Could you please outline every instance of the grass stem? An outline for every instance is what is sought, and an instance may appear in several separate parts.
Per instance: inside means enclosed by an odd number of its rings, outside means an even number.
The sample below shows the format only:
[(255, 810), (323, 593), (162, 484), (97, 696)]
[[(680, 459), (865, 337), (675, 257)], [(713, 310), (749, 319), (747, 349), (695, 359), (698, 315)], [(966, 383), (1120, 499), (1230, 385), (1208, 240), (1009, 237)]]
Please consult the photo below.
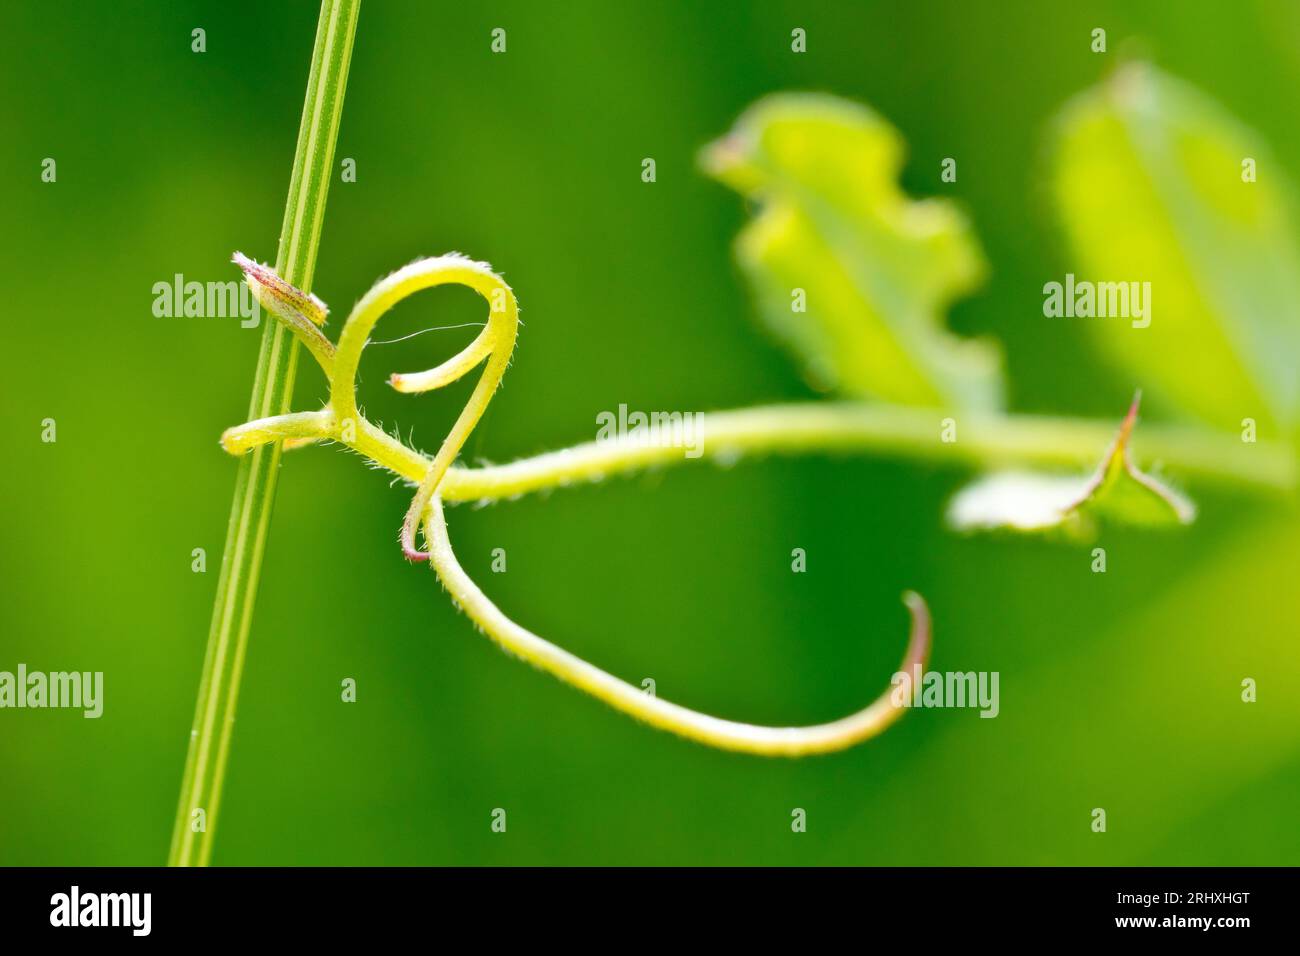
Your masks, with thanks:
[[(210, 860), (235, 717), (236, 706), (281, 455), (280, 440), (256, 448), (240, 460), (214, 608), (168, 861), (171, 866), (207, 865)], [(276, 273), (302, 289), (311, 287), (330, 178), (360, 0), (323, 0), (318, 25), (276, 263)], [(298, 345), (283, 323), (267, 320), (264, 325), (250, 405), (250, 418), (263, 418), (289, 411), (297, 362)]]

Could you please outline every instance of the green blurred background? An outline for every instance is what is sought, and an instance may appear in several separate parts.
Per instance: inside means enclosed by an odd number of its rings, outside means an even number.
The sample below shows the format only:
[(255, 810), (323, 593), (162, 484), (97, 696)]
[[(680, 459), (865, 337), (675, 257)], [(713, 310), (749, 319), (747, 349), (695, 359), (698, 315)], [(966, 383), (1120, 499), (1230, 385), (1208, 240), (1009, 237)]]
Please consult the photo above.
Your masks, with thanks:
[[(394, 535), (410, 494), (336, 449), (308, 449), (285, 456), (213, 860), (220, 864), (1294, 864), (1300, 862), (1300, 698), (1294, 505), (1187, 484), (1203, 514), (1186, 532), (1107, 531), (1110, 573), (1090, 574), (1088, 551), (1049, 541), (954, 537), (941, 526), (942, 505), (968, 474), (907, 461), (810, 458), (684, 468), (449, 514), (461, 561), (503, 609), (534, 630), (634, 682), (653, 676), (660, 696), (736, 719), (778, 723), (829, 720), (861, 705), (885, 686), (905, 643), (904, 588), (926, 594), (936, 619), (936, 669), (1001, 671), (1001, 716), (986, 721), (965, 710), (914, 712), (881, 738), (839, 755), (788, 763), (719, 753), (647, 729), (497, 651), (457, 613), (429, 571), (403, 562)], [(1135, 384), (1110, 371), (1071, 326), (1041, 320), (1041, 284), (1071, 266), (1041, 183), (1045, 125), (1068, 96), (1098, 81), (1128, 48), (1198, 85), (1263, 134), (1293, 180), (1300, 179), (1300, 9), (1291, 3), (421, 3), (367, 1), (362, 8), (337, 157), (357, 160), (357, 182), (332, 185), (314, 288), (340, 318), (374, 279), (414, 257), (456, 249), (493, 263), (518, 291), (525, 324), (507, 384), (471, 441), (472, 455), (499, 462), (592, 438), (601, 409), (710, 409), (812, 397), (787, 357), (758, 332), (729, 245), (747, 214), (742, 201), (696, 171), (695, 152), (759, 95), (785, 89), (827, 90), (871, 104), (908, 140), (907, 191), (962, 200), (993, 267), (989, 283), (953, 310), (953, 327), (1003, 342), (1014, 410), (1116, 416)], [(315, 3), (122, 3), (46, 0), (3, 5), (4, 360), (0, 668), (104, 670), (105, 715), (95, 722), (70, 711), (0, 711), (0, 864), (160, 864), (166, 857), (235, 472), (216, 437), (244, 419), (259, 336), (232, 319), (154, 318), (153, 282), (235, 278), (231, 251), (273, 260), (317, 14)], [(434, 449), (470, 385), (418, 399), (386, 393), (386, 372), (428, 367), (471, 339), (467, 328), (367, 350), (361, 371), (367, 412)], [(385, 320), (384, 337), (482, 318), (474, 295), (446, 289), (414, 298)], [(296, 408), (314, 408), (325, 393), (320, 373), (301, 363)], [(941, 157), (959, 157), (959, 183), (938, 182)], [(1089, 52), (1094, 26), (1108, 28), (1111, 53)], [(508, 54), (490, 54), (489, 31), (507, 28)], [(807, 549), (809, 573), (790, 574), (791, 548)], [(790, 53), (792, 27), (808, 30), (808, 54)], [(1245, 676), (1260, 682), (1257, 705), (1238, 699)], [(1107, 808), (1109, 832), (1091, 833), (1091, 808)], [(358, 703), (340, 703), (342, 678), (358, 681)], [(39, 182), (45, 156), (58, 160), (57, 184)], [(58, 443), (39, 442), (44, 417), (57, 419)], [(640, 182), (644, 156), (657, 159), (658, 183)], [(191, 573), (194, 547), (207, 548), (208, 573)], [(190, 52), (192, 28), (207, 30), (207, 53)], [(490, 832), (494, 807), (508, 810), (507, 833)], [(488, 571), (496, 547), (508, 552), (507, 574)], [(808, 811), (807, 833), (791, 833), (794, 807)]]

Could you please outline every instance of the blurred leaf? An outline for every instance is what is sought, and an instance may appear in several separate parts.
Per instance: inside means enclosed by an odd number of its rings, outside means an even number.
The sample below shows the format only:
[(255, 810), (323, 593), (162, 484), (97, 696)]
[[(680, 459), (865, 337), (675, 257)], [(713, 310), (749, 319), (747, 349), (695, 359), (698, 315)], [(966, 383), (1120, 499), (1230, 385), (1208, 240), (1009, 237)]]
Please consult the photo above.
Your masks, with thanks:
[[(890, 125), (863, 106), (822, 94), (781, 94), (767, 97), (748, 109), (728, 135), (707, 147), (701, 159), (707, 172), (761, 205), (755, 219), (737, 237), (737, 259), (754, 288), (765, 323), (796, 356), (814, 387), (907, 404), (993, 410), (1001, 405), (1000, 361), (991, 344), (960, 339), (945, 330), (941, 314), (949, 302), (977, 286), (987, 268), (964, 216), (947, 200), (911, 201), (897, 185), (903, 150), (902, 138)], [(806, 311), (796, 311), (796, 289), (805, 292)]]
[[(1121, 319), (1080, 319), (1102, 349), (1160, 397), (1210, 424), (1236, 429), (1244, 417), (1286, 425), (1295, 421), (1300, 383), (1295, 371), (1300, 360), (1300, 260), (1279, 166), (1267, 157), (1257, 137), (1199, 91), (1144, 64), (1132, 64), (1066, 106), (1054, 138), (1052, 186), (1075, 257), (1070, 268), (1080, 280), (1151, 282), (1150, 327), (1136, 328)], [(1243, 159), (1254, 159), (1258, 182), (1243, 182)]]
[(958, 530), (982, 530), (1005, 527), (1018, 531), (1042, 531), (1060, 528), (1077, 537), (1091, 536), (1099, 519), (1137, 525), (1154, 526), (1191, 523), (1196, 510), (1189, 500), (1132, 464), (1129, 454), (1129, 443), (1139, 407), (1135, 399), (1116, 437), (1095, 473), (1083, 478), (1024, 472), (999, 472), (981, 479), (959, 492), (949, 507), (948, 520)]

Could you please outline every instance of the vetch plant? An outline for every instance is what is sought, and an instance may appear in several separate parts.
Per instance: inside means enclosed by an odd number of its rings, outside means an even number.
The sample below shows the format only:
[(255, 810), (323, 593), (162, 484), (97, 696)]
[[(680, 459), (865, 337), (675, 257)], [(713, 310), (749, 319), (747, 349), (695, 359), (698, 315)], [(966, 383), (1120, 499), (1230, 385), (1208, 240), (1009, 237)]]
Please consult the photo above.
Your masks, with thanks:
[[(519, 309), (512, 288), (486, 264), (455, 254), (418, 260), (381, 279), (360, 300), (344, 323), (337, 347), (320, 331), (327, 312), (321, 301), (287, 283), (268, 268), (238, 253), (234, 257), (262, 305), (306, 346), (329, 381), (329, 401), (321, 410), (269, 416), (228, 429), (220, 439), (226, 451), (239, 456), (278, 440), (299, 446), (324, 441), (342, 444), (417, 488), (399, 531), (400, 547), (410, 561), (429, 561), (454, 601), (486, 634), (510, 652), (642, 721), (711, 746), (754, 754), (797, 756), (843, 749), (880, 733), (904, 711), (888, 692), (861, 711), (832, 723), (803, 727), (766, 727), (715, 718), (653, 696), (565, 651), (507, 617), (462, 569), (450, 543), (443, 502), (490, 501), (660, 463), (691, 460), (668, 442), (654, 446), (629, 433), (501, 466), (458, 468), (452, 465), (493, 396), (510, 362), (516, 339)], [(457, 355), (426, 371), (392, 374), (388, 383), (399, 392), (418, 394), (436, 390), (484, 367), (476, 388), (432, 459), (367, 420), (357, 405), (356, 376), (361, 354), (379, 318), (415, 292), (445, 284), (467, 285), (488, 301), (489, 318), (481, 333)], [(1131, 464), (1129, 443), (1139, 410), (1136, 399), (1094, 476), (1081, 480), (1035, 476), (1008, 497), (1000, 485), (974, 485), (954, 504), (958, 524), (973, 525), (1004, 510), (1012, 527), (1039, 527), (1098, 514), (1154, 523), (1191, 520), (1192, 505)], [(802, 452), (923, 442), (906, 432), (907, 419), (890, 407), (815, 405), (760, 408), (708, 415), (702, 422), (701, 457), (732, 457), (739, 452)], [(1059, 428), (1009, 417), (986, 429), (976, 444), (976, 456), (1050, 462), (1060, 455)], [(921, 596), (909, 592), (904, 596), (913, 620), (902, 671), (924, 668), (930, 647), (930, 617)], [(1075, 425), (1073, 438), (1094, 433), (1105, 426)], [(1056, 430), (1056, 442), (1025, 441)], [(1017, 520), (1025, 512), (1047, 517), (1028, 524)], [(418, 529), (422, 529), (428, 550), (418, 547)], [(1165, 438), (1169, 450), (1177, 452), (1179, 441)]]
[[(1090, 275), (1137, 274), (1161, 289), (1163, 318), (1130, 334), (1158, 333), (1212, 374), (1216, 362), (1232, 362), (1228, 413), (1203, 383), (1191, 408), (1195, 421), (1137, 430), (1137, 398), (1121, 423), (1010, 414), (1004, 408), (1000, 356), (993, 344), (960, 339), (945, 329), (942, 312), (953, 299), (974, 290), (987, 269), (966, 219), (948, 201), (913, 201), (898, 188), (902, 138), (870, 109), (828, 96), (782, 94), (759, 102), (702, 157), (704, 169), (755, 203), (759, 213), (740, 235), (736, 251), (768, 329), (794, 353), (813, 387), (840, 393), (842, 399), (709, 413), (695, 419), (694, 455), (621, 429), (591, 442), (502, 465), (462, 468), (455, 461), (494, 396), (513, 357), (519, 316), (514, 291), (489, 265), (455, 254), (420, 259), (379, 280), (353, 307), (335, 343), (323, 332), (329, 310), (309, 290), (318, 217), (306, 261), (282, 254), (274, 268), (234, 254), (256, 299), (276, 320), (266, 342), (300, 341), (328, 379), (329, 399), (320, 410), (293, 412), (287, 408), (293, 351), (287, 348), (288, 375), (274, 382), (275, 401), (255, 401), (250, 420), (221, 435), (225, 450), (253, 462), (266, 489), (281, 447), (339, 443), (412, 485), (415, 493), (398, 532), (401, 551), (413, 562), (428, 561), (455, 603), (501, 647), (639, 720), (710, 746), (757, 755), (801, 756), (843, 749), (879, 734), (907, 710), (888, 690), (850, 717), (809, 727), (769, 727), (722, 719), (669, 702), (580, 659), (507, 617), (463, 570), (450, 543), (445, 504), (494, 501), (660, 465), (761, 454), (878, 453), (949, 462), (987, 473), (953, 500), (948, 519), (957, 529), (1064, 530), (1084, 538), (1106, 521), (1174, 526), (1192, 521), (1194, 505), (1137, 462), (1157, 460), (1182, 475), (1282, 491), (1294, 485), (1294, 389), (1271, 378), (1287, 356), (1254, 354), (1274, 344), (1244, 332), (1239, 310), (1260, 304), (1231, 292), (1232, 275), (1217, 275), (1201, 300), (1184, 288), (1181, 300), (1167, 293), (1167, 272), (1184, 262), (1160, 246), (1134, 246), (1121, 264), (1096, 249), (1117, 242), (1091, 205), (1073, 201), (1103, 174), (1120, 183), (1147, 175), (1138, 162), (1180, 164), (1176, 150), (1136, 156), (1125, 131), (1144, 130), (1134, 141), (1149, 148), (1167, 115), (1150, 107), (1166, 89), (1176, 89), (1177, 140), (1194, 128), (1210, 144), (1223, 132), (1197, 96), (1143, 68), (1110, 81), (1122, 88), (1070, 108), (1060, 134), (1069, 140), (1077, 123), (1095, 123), (1116, 138), (1108, 166), (1086, 149), (1062, 153), (1063, 213)], [(435, 454), (428, 456), (368, 421), (357, 404), (356, 375), (362, 352), (380, 318), (409, 295), (447, 283), (473, 288), (489, 305), (485, 328), (462, 352), (425, 371), (393, 374), (388, 383), (402, 393), (423, 395), (481, 370), (476, 387)], [(196, 809), (215, 819), (269, 496), (247, 497), (241, 476), (173, 848), (173, 862), (206, 862), (211, 840), (192, 838), (185, 822)], [(340, 102), (356, 2), (325, 0), (294, 181), (329, 162), (338, 120), (308, 136), (309, 117), (322, 101)], [(1202, 235), (1232, 204), (1191, 188), (1144, 198), (1127, 211), (1129, 230), (1201, 250)], [(1166, 357), (1112, 343), (1130, 372), (1170, 409), (1188, 394)], [(1270, 279), (1300, 282), (1300, 258), (1269, 219), (1232, 221), (1245, 241), (1272, 243)], [(905, 593), (912, 626), (900, 671), (922, 674), (931, 646), (931, 615), (920, 595)], [(1223, 426), (1232, 416), (1258, 418), (1283, 437), (1245, 444)], [(1178, 338), (1179, 307), (1191, 308), (1197, 327), (1217, 326), (1211, 352)], [(325, 178), (286, 214), (286, 236), (295, 236), (304, 208), (323, 208)], [(1178, 173), (1200, 188), (1217, 170), (1199, 155)], [(259, 529), (252, 558), (229, 557), (253, 525)], [(241, 591), (228, 583), (227, 567), (252, 569)], [(267, 394), (266, 354), (265, 346), (256, 394)], [(226, 641), (232, 619), (240, 622), (237, 642)]]
[[(324, 440), (343, 444), (417, 487), (399, 534), (401, 549), (412, 562), (429, 560), (454, 601), (490, 637), (508, 651), (621, 710), (652, 725), (716, 747), (757, 754), (794, 756), (842, 749), (879, 733), (903, 712), (885, 693), (866, 708), (836, 722), (806, 727), (765, 727), (712, 717), (653, 696), (567, 652), (508, 618), (461, 568), (451, 546), (443, 508), (443, 500), (488, 500), (517, 494), (518, 482), (508, 475), (493, 488), (482, 485), (488, 469), (452, 472), (452, 465), (499, 385), (514, 351), (519, 311), (513, 291), (488, 265), (455, 254), (419, 260), (380, 280), (357, 304), (343, 326), (337, 348), (319, 331), (326, 312), (317, 299), (289, 285), (267, 268), (237, 253), (235, 258), (261, 303), (305, 344), (330, 382), (330, 399), (323, 410), (272, 416), (229, 429), (221, 436), (224, 449), (239, 456), (273, 441), (292, 441), (300, 445)], [(392, 375), (388, 383), (400, 392), (418, 394), (445, 386), (484, 366), (471, 397), (432, 460), (367, 420), (356, 405), (356, 374), (362, 352), (380, 316), (415, 292), (443, 284), (465, 284), (489, 303), (489, 320), (474, 341), (454, 357), (427, 371)], [(912, 615), (912, 629), (902, 668), (925, 667), (931, 634), (928, 610), (920, 597), (910, 592), (903, 597)], [(574, 462), (565, 463), (566, 451), (547, 456), (529, 477), (533, 488), (565, 483), (576, 477), (592, 477), (577, 448)], [(673, 451), (672, 444), (649, 446), (633, 432), (588, 446), (602, 450), (612, 471), (633, 466), (642, 450)], [(422, 527), (428, 550), (419, 549), (415, 534)]]
[[(450, 543), (443, 501), (489, 501), (659, 463), (686, 460), (671, 443), (649, 444), (629, 433), (506, 465), (467, 469), (452, 466), (500, 383), (514, 350), (519, 311), (513, 290), (486, 264), (455, 254), (419, 260), (380, 280), (362, 297), (345, 322), (337, 348), (319, 330), (327, 311), (319, 301), (238, 252), (235, 257), (261, 304), (305, 344), (330, 382), (330, 397), (324, 409), (261, 418), (225, 431), (221, 444), (237, 456), (270, 442), (289, 441), (299, 445), (328, 440), (344, 445), (417, 487), (399, 534), (401, 548), (410, 561), (429, 560), (454, 601), (489, 637), (516, 655), (645, 722), (715, 747), (757, 754), (795, 756), (843, 749), (879, 733), (902, 713), (888, 692), (860, 712), (832, 723), (807, 727), (764, 727), (715, 718), (651, 696), (563, 650), (508, 618), (461, 568)], [(489, 318), (482, 332), (460, 353), (428, 371), (393, 374), (388, 383), (401, 392), (417, 394), (443, 387), (484, 366), (476, 388), (436, 454), (431, 459), (369, 422), (358, 409), (355, 378), (361, 354), (379, 318), (397, 303), (418, 291), (447, 283), (469, 286), (489, 303)], [(967, 490), (954, 504), (954, 522), (962, 526), (990, 524), (1033, 529), (1103, 516), (1144, 523), (1189, 522), (1194, 512), (1190, 502), (1132, 464), (1129, 445), (1139, 410), (1136, 398), (1093, 477), (1080, 479), (1030, 475), (1008, 493), (1005, 478), (992, 478)], [(801, 452), (878, 445), (924, 445), (897, 408), (875, 405), (766, 407), (709, 415), (702, 422), (701, 456), (731, 457), (740, 452)], [(1062, 453), (1061, 434), (1076, 440), (1105, 428), (1084, 423), (1065, 425), (1002, 417), (985, 422), (973, 444), (975, 457), (1051, 462)], [(930, 617), (921, 597), (910, 592), (904, 598), (912, 614), (912, 629), (903, 669), (925, 666), (930, 642)], [(1164, 436), (1167, 451), (1176, 455), (1182, 447), (1176, 437)], [(419, 549), (415, 532), (422, 527), (429, 551)], [(1189, 465), (1210, 465), (1210, 459), (1187, 455)], [(931, 435), (928, 448), (945, 444)]]
[[(454, 601), (493, 639), (511, 652), (640, 720), (712, 746), (758, 754), (795, 756), (841, 749), (878, 734), (901, 713), (886, 695), (856, 714), (829, 724), (807, 727), (761, 727), (711, 717), (652, 696), (568, 653), (509, 619), (463, 571), (450, 544), (443, 502), (489, 501), (687, 458), (671, 443), (648, 443), (629, 433), (505, 465), (467, 469), (452, 466), (503, 378), (515, 344), (519, 311), (513, 290), (486, 264), (455, 254), (418, 260), (382, 279), (363, 296), (345, 322), (337, 347), (320, 330), (327, 312), (320, 301), (239, 253), (234, 256), (263, 307), (285, 324), (308, 349), (330, 382), (330, 400), (322, 410), (265, 417), (227, 430), (221, 438), (226, 451), (239, 456), (274, 440), (302, 445), (326, 440), (344, 445), (417, 487), (399, 533), (401, 549), (412, 562), (429, 560)], [(487, 300), (490, 315), (482, 332), (461, 352), (430, 370), (391, 375), (389, 385), (411, 395), (435, 390), (484, 367), (476, 388), (436, 454), (430, 458), (368, 421), (357, 406), (355, 377), (361, 354), (378, 320), (397, 303), (418, 291), (447, 283), (469, 286)], [(953, 521), (963, 527), (1002, 525), (1017, 528), (1039, 528), (1100, 515), (1153, 524), (1191, 521), (1192, 504), (1132, 464), (1129, 445), (1139, 411), (1136, 398), (1093, 477), (1081, 479), (1030, 474), (1008, 492), (1007, 476), (996, 476), (968, 489), (953, 503)], [(878, 404), (780, 406), (714, 414), (701, 419), (701, 456), (734, 457), (737, 453), (794, 452), (894, 446), (939, 457), (943, 443), (934, 435), (922, 438), (914, 411)], [(971, 421), (971, 434), (951, 446), (972, 461), (1017, 459), (1052, 464), (1089, 447), (1106, 425), (995, 416)], [(1154, 441), (1170, 458), (1223, 475), (1245, 477), (1228, 456), (1188, 454), (1195, 444), (1223, 452), (1224, 440), (1160, 432)], [(914, 618), (904, 668), (924, 665), (929, 645), (929, 615), (920, 596), (908, 593), (905, 599)], [(935, 369), (932, 382), (952, 385), (954, 378)], [(422, 527), (428, 551), (421, 549), (415, 537)], [(916, 388), (928, 383), (917, 373)], [(863, 382), (877, 381), (864, 370)], [(795, 119), (809, 115), (799, 106)]]

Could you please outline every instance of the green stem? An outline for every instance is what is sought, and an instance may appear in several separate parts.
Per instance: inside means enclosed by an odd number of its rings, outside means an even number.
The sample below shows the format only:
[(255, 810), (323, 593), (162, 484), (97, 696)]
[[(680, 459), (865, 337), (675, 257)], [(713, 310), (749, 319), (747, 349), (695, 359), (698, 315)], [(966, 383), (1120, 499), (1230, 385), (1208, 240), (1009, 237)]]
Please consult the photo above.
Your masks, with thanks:
[[(1032, 416), (985, 416), (884, 404), (822, 402), (703, 413), (695, 437), (697, 460), (731, 461), (740, 455), (799, 454), (812, 452), (869, 453), (958, 464), (982, 469), (1014, 466), (1077, 470), (1094, 468), (1118, 430), (1118, 422)], [(445, 502), (509, 498), (548, 488), (595, 480), (652, 466), (671, 466), (693, 460), (682, 447), (644, 444), (628, 437), (602, 442), (591, 442), (502, 465), (450, 469), (438, 490)], [(1296, 461), (1290, 448), (1282, 443), (1245, 444), (1236, 436), (1177, 426), (1151, 425), (1134, 432), (1133, 447), (1142, 460), (1209, 480), (1287, 491), (1296, 481)], [(418, 465), (392, 453), (379, 462), (411, 480), (418, 480)], [(950, 416), (955, 423), (954, 441), (943, 441), (942, 422)]]
[[(278, 441), (255, 448), (239, 465), (215, 603), (169, 857), (169, 866), (206, 865), (210, 860), (241, 677), (278, 472), (282, 444)], [(297, 287), (310, 290), (330, 178), (360, 0), (323, 0), (317, 31), (276, 264), (276, 273)], [(290, 331), (278, 321), (265, 323), (250, 405), (250, 419), (288, 413), (297, 363), (297, 345)]]
[[(895, 405), (848, 402), (816, 402), (703, 413), (691, 448), (642, 442), (631, 436), (585, 443), (505, 464), (449, 468), (438, 487), (438, 497), (447, 502), (500, 500), (641, 470), (707, 460), (729, 463), (743, 455), (830, 453), (869, 454), (950, 463), (980, 470), (1017, 467), (1082, 472), (1095, 467), (1120, 428), (1115, 422), (1024, 415), (980, 416)], [(1290, 494), (1298, 478), (1294, 449), (1282, 441), (1244, 443), (1235, 435), (1193, 427), (1155, 424), (1133, 434), (1134, 454), (1146, 463), (1219, 484)], [(221, 440), (227, 451), (238, 456), (275, 439), (337, 440), (413, 484), (426, 480), (432, 461), (361, 418), (353, 438), (342, 437), (329, 409), (254, 420), (227, 430)], [(954, 442), (941, 439), (942, 421), (951, 416), (958, 427)]]

